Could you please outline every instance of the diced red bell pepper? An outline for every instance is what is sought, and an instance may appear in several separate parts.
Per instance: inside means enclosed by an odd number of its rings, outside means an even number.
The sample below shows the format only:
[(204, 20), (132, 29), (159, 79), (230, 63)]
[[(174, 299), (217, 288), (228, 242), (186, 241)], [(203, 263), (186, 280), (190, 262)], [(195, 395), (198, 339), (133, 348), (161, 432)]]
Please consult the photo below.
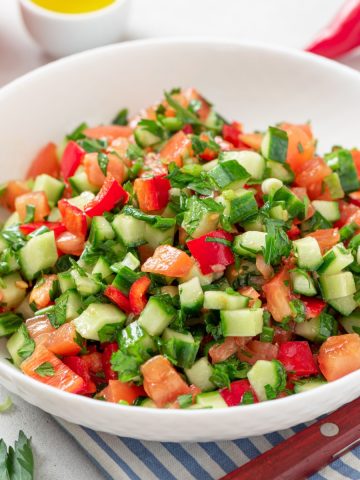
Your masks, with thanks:
[(57, 237), (62, 233), (66, 231), (66, 228), (64, 224), (60, 222), (32, 222), (34, 223), (23, 224), (19, 226), (20, 229), (23, 234), (27, 236), (28, 235), (42, 227), (46, 227), (50, 230), (54, 231), (55, 237)]
[(254, 399), (254, 403), (259, 403), (255, 393), (252, 388), (248, 380), (244, 379), (245, 380), (241, 380), (235, 381), (230, 384), (230, 388), (222, 388), (219, 392), (229, 407), (230, 406), (236, 406), (241, 404), (244, 394), (248, 392), (252, 393)]
[(283, 343), (279, 346), (279, 351), (277, 359), (283, 364), (287, 372), (290, 372), (300, 377), (318, 374), (319, 370), (315, 362), (308, 342), (304, 341), (291, 341)]
[(190, 124), (185, 124), (183, 128), (182, 127), (182, 131), (186, 134), (192, 134), (194, 130), (193, 129), (192, 125)]
[(61, 160), (61, 173), (65, 181), (74, 174), (79, 166), (82, 160), (85, 155), (85, 150), (81, 147), (74, 141), (69, 141), (63, 153)]
[(132, 312), (136, 315), (139, 315), (144, 309), (147, 303), (146, 292), (150, 285), (151, 281), (147, 276), (143, 276), (136, 280), (132, 285), (130, 289), (129, 296), (130, 304)]
[(91, 217), (97, 216), (101, 216), (105, 212), (111, 211), (117, 204), (121, 203), (121, 205), (128, 203), (129, 195), (112, 175), (108, 175), (106, 178), (104, 183), (96, 197), (92, 200), (86, 205), (84, 210), (87, 215)]
[(287, 231), (287, 235), (290, 240), (294, 240), (298, 238), (300, 234), (300, 229), (296, 226), (298, 225), (293, 224), (289, 230)]
[(81, 236), (85, 237), (87, 232), (87, 219), (85, 213), (77, 207), (73, 205), (66, 199), (61, 199), (58, 203), (58, 207), (62, 216), (64, 224), (67, 230), (77, 236)]
[(241, 147), (246, 145), (240, 140), (240, 135), (242, 132), (239, 124), (235, 122), (234, 122), (230, 125), (228, 125), (224, 124), (222, 131), (222, 135), (225, 141), (232, 143), (231, 144), (236, 148)]
[(74, 372), (84, 380), (84, 385), (82, 389), (77, 393), (85, 395), (92, 394), (96, 392), (96, 387), (93, 381), (91, 380), (88, 363), (79, 356), (68, 356), (64, 357), (62, 361)]
[(316, 298), (302, 297), (301, 299), (305, 306), (306, 319), (310, 319), (319, 316), (326, 306), (326, 302), (320, 299)]
[(229, 233), (222, 230), (217, 230), (187, 242), (187, 245), (192, 255), (199, 263), (202, 273), (207, 274), (226, 269), (225, 267), (234, 263), (234, 256), (230, 247), (222, 243), (210, 240), (216, 238), (232, 242), (234, 237)]
[(140, 208), (143, 212), (148, 212), (160, 210), (166, 207), (169, 201), (169, 193), (171, 186), (170, 181), (163, 175), (150, 178), (137, 178), (134, 183), (134, 190), (137, 196)]
[(115, 287), (111, 285), (108, 285), (104, 291), (104, 295), (108, 298), (114, 303), (122, 310), (126, 313), (128, 314), (132, 312), (130, 302), (127, 296), (123, 294), (120, 290)]
[(119, 348), (117, 343), (113, 342), (106, 345), (102, 354), (102, 365), (105, 376), (105, 378), (107, 382), (110, 380), (114, 380), (118, 378), (118, 376), (117, 372), (113, 371), (111, 365), (111, 358), (114, 352), (118, 351)]

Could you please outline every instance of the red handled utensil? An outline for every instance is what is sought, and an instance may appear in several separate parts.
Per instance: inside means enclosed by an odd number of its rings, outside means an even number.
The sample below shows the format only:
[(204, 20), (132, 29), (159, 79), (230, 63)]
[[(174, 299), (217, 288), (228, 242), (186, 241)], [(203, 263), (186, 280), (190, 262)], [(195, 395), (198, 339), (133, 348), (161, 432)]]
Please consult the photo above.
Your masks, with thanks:
[(300, 432), (239, 468), (219, 480), (252, 480), (256, 479), (277, 480), (301, 480), (316, 472), (347, 451), (353, 448), (360, 443), (360, 398), (342, 407), (326, 417)]

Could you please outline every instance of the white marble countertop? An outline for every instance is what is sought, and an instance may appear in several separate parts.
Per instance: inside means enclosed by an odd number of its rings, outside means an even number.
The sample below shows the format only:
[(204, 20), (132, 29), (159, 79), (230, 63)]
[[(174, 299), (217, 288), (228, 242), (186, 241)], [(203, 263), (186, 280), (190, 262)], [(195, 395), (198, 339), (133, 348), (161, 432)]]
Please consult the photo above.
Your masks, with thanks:
[[(170, 0), (132, 0), (132, 7), (128, 29), (128, 39), (181, 35), (210, 35), (258, 41), (298, 48), (302, 48), (333, 15), (343, 0)], [(83, 480), (87, 479), (98, 480), (103, 478), (101, 474), (73, 440), (58, 426), (50, 416), (17, 398), (13, 398), (14, 404), (11, 410), (0, 417), (0, 438), (12, 443), (18, 435), (19, 429), (23, 429), (28, 436), (32, 436), (36, 465), (36, 480)], [(16, 0), (0, 0), (0, 86), (25, 73), (44, 64), (49, 61), (27, 34), (19, 16)], [(344, 63), (360, 70), (360, 53), (344, 59)], [(0, 386), (0, 403), (6, 395), (5, 389)]]

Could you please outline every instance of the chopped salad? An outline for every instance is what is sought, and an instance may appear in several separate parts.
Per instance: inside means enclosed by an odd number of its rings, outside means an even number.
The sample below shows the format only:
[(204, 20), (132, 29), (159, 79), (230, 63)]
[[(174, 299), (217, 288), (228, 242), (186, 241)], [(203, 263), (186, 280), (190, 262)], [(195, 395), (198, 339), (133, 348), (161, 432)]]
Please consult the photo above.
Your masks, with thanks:
[(322, 157), (316, 153), (316, 144), (310, 124), (280, 123), (260, 132), (247, 133), (241, 123), (226, 121), (194, 88), (167, 91), (163, 100), (128, 120), (128, 110), (121, 110), (111, 124), (92, 127), (83, 122), (58, 145), (47, 143), (30, 165), (25, 181), (10, 181), (1, 188), (1, 203), (12, 212), (0, 231), (0, 336), (5, 336), (12, 363), (33, 379), (62, 390), (117, 404), (184, 409), (217, 408), (255, 403), (296, 394), (326, 384), (360, 368), (360, 151), (336, 146)]

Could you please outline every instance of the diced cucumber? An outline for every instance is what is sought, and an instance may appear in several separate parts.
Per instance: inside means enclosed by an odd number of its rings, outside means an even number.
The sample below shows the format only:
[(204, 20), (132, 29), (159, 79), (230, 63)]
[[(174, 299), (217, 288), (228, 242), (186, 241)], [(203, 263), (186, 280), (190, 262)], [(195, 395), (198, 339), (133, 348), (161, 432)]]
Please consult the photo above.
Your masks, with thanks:
[(310, 319), (300, 323), (296, 323), (295, 328), (295, 332), (296, 334), (314, 342), (320, 343), (324, 341), (329, 337), (336, 334), (337, 330), (337, 323), (335, 319), (330, 315), (320, 315), (320, 316)]
[(195, 196), (194, 196), (187, 200), (187, 208), (185, 212), (181, 226), (186, 232), (194, 238), (197, 238), (216, 229), (219, 221), (220, 213), (215, 211), (209, 207), (209, 205)]
[(184, 370), (187, 377), (190, 383), (200, 388), (204, 392), (216, 389), (215, 386), (210, 379), (213, 373), (213, 368), (206, 357), (202, 357), (193, 364), (191, 368), (185, 368)]
[(335, 172), (325, 177), (323, 181), (325, 185), (328, 189), (332, 198), (335, 200), (343, 198), (345, 194), (344, 193), (340, 180), (338, 173)]
[(353, 262), (354, 258), (350, 251), (344, 247), (343, 243), (339, 243), (330, 249), (324, 256), (322, 265), (318, 269), (318, 273), (321, 274), (332, 275), (340, 272)]
[(27, 330), (25, 324), (22, 324), (18, 330), (9, 338), (6, 344), (7, 349), (15, 365), (19, 367), (22, 362), (32, 353), (35, 347), (35, 342), (31, 339)]
[(162, 334), (165, 329), (175, 317), (176, 313), (175, 309), (168, 302), (164, 300), (161, 297), (151, 296), (145, 308), (142, 312), (139, 318), (139, 325), (145, 329), (149, 335), (154, 336)]
[(161, 351), (164, 355), (176, 362), (176, 365), (182, 368), (191, 368), (195, 361), (199, 348), (200, 342), (195, 340), (191, 334), (191, 333), (184, 334), (168, 328), (166, 328), (162, 336)]
[(210, 291), (206, 291), (204, 294), (204, 308), (210, 310), (237, 310), (242, 309), (247, 307), (249, 302), (249, 298), (245, 296), (241, 295), (237, 293), (231, 294), (221, 291), (215, 290)]
[(186, 282), (194, 278), (198, 278), (200, 282), (200, 285), (204, 286), (209, 285), (214, 281), (214, 274), (210, 273), (212, 274), (203, 275), (197, 263), (194, 264), (194, 265), (186, 276), (180, 278), (178, 282), (182, 283)]
[(265, 159), (261, 155), (256, 152), (243, 150), (244, 151), (228, 151), (222, 152), (219, 158), (220, 161), (235, 160), (250, 174), (253, 179), (260, 180), (263, 178), (265, 169)]
[(285, 387), (286, 381), (286, 373), (282, 364), (276, 360), (269, 361), (265, 360), (258, 360), (249, 371), (247, 375), (250, 383), (255, 392), (257, 397), (260, 401), (264, 401), (268, 399), (266, 389), (268, 385), (275, 394), (275, 395)]
[(145, 398), (136, 406), (140, 406), (146, 408), (157, 408), (156, 404), (155, 403), (152, 399), (149, 398)]
[(260, 215), (256, 215), (252, 217), (251, 217), (247, 220), (242, 222), (241, 225), (244, 229), (246, 231), (253, 231), (264, 232), (265, 228), (262, 217)]
[(18, 213), (16, 212), (14, 212), (8, 217), (3, 226), (3, 229), (6, 229), (11, 226), (20, 223), (20, 218)]
[(208, 172), (208, 176), (213, 180), (219, 190), (232, 189), (236, 189), (242, 187), (251, 177), (249, 173), (235, 160), (229, 160), (221, 162), (214, 168)]
[(160, 142), (161, 140), (160, 136), (155, 135), (147, 130), (145, 127), (141, 126), (137, 126), (134, 131), (134, 137), (137, 144), (142, 148), (152, 146)]
[(7, 269), (6, 273), (8, 273), (16, 271), (20, 269), (18, 258), (16, 254), (12, 249), (8, 248), (2, 252), (2, 253), (0, 257), (0, 261), (2, 264), (6, 264)]
[(0, 253), (1, 253), (6, 249), (10, 246), (9, 245), (7, 241), (1, 236), (1, 233), (0, 236)]
[(342, 272), (337, 274), (331, 275), (324, 275), (320, 277), (320, 284), (324, 299), (328, 301), (331, 300), (349, 296), (352, 295), (356, 292), (356, 288), (353, 275), (351, 272)]
[(321, 264), (323, 260), (319, 244), (315, 238), (309, 236), (293, 241), (293, 245), (296, 253), (298, 266), (307, 270), (316, 270)]
[(197, 395), (196, 400), (196, 405), (197, 405), (202, 408), (228, 408), (227, 404), (221, 395), (218, 391), (214, 391), (212, 392), (208, 392)]
[(175, 226), (172, 227), (166, 230), (161, 230), (156, 228), (149, 224), (145, 224), (144, 236), (145, 240), (150, 247), (154, 248), (154, 249), (160, 245), (168, 244), (169, 245), (173, 245), (175, 230)]
[(43, 270), (53, 267), (58, 259), (58, 255), (55, 240), (55, 236), (52, 230), (41, 235), (31, 238), (24, 247), (20, 249), (19, 254), (20, 263), (24, 274), (28, 280), (32, 280), (36, 274)]
[(48, 216), (48, 221), (51, 222), (57, 222), (62, 220), (62, 217), (58, 208), (57, 207), (53, 207), (51, 210), (50, 214)]
[(129, 268), (132, 270), (136, 270), (140, 265), (140, 261), (133, 253), (129, 252), (128, 252), (120, 263), (124, 266)]
[(63, 294), (58, 298), (66, 298), (66, 322), (76, 319), (79, 315), (82, 308), (82, 300), (79, 294), (74, 290), (69, 290)]
[(354, 160), (350, 151), (345, 149), (337, 149), (337, 150), (325, 156), (324, 158), (329, 167), (335, 172), (338, 173), (341, 183), (343, 189), (346, 193), (354, 191), (359, 189), (360, 185), (357, 172), (355, 165)]
[(65, 187), (64, 183), (46, 174), (42, 174), (37, 176), (34, 183), (33, 190), (37, 192), (42, 191), (44, 192), (50, 204), (55, 205), (62, 195)]
[[(225, 207), (223, 215), (227, 219), (230, 224), (241, 223), (252, 217), (258, 213), (258, 208), (256, 200), (254, 195), (254, 191), (250, 190), (242, 189), (235, 190), (227, 190), (223, 192), (221, 196), (217, 198), (217, 201), (220, 201)], [(224, 201), (222, 203), (220, 198), (224, 198)]]
[(131, 216), (123, 214), (119, 214), (113, 219), (112, 226), (117, 236), (122, 242), (125, 246), (130, 247), (135, 247), (146, 243), (145, 234), (145, 222), (138, 220)]
[(310, 378), (308, 379), (304, 379), (295, 383), (294, 388), (295, 393), (300, 393), (314, 389), (326, 384), (327, 383), (325, 379), (317, 378)]
[(261, 145), (261, 152), (264, 157), (269, 160), (276, 162), (285, 163), (287, 154), (288, 146), (288, 137), (287, 132), (278, 128), (270, 126), (267, 131), (263, 138)]
[(284, 185), (276, 191), (273, 196), (273, 202), (285, 202), (287, 212), (288, 212), (289, 216), (293, 218), (297, 217), (298, 218), (303, 219), (305, 215), (305, 203), (296, 196), (287, 186)]
[(107, 240), (111, 240), (115, 238), (115, 233), (111, 225), (104, 217), (100, 216), (96, 216), (92, 219), (90, 232), (89, 237), (89, 241), (96, 246), (100, 245)]
[(360, 311), (356, 309), (351, 315), (344, 317), (341, 318), (340, 321), (341, 324), (348, 334), (349, 333), (356, 333), (360, 335)]
[(94, 267), (92, 271), (92, 274), (100, 274), (102, 279), (106, 279), (112, 275), (114, 274), (110, 268), (110, 266), (105, 257), (101, 256), (100, 256)]
[(235, 237), (233, 246), (233, 250), (238, 254), (252, 257), (256, 257), (256, 253), (261, 253), (265, 247), (266, 239), (266, 233), (257, 231), (247, 231), (242, 234)]
[(134, 321), (121, 331), (118, 340), (120, 346), (125, 349), (128, 354), (137, 357), (140, 351), (142, 356), (141, 360), (145, 361), (149, 358), (151, 353), (155, 353), (157, 349), (154, 341), (151, 337), (140, 325), (138, 321)]
[(255, 336), (261, 333), (263, 328), (263, 308), (258, 308), (256, 309), (226, 310), (220, 311), (221, 325), (221, 329), (224, 336)]
[(95, 198), (95, 194), (89, 191), (84, 191), (86, 192), (83, 192), (78, 196), (67, 199), (70, 204), (75, 206), (81, 210), (84, 210), (85, 206), (91, 201)]
[(186, 282), (181, 284), (179, 287), (180, 303), (182, 310), (186, 313), (190, 314), (198, 312), (202, 308), (204, 300), (204, 294), (198, 277), (194, 277), (194, 278)]
[(347, 296), (335, 299), (328, 300), (328, 303), (336, 310), (343, 315), (350, 315), (358, 306), (357, 302), (354, 299), (352, 294)]
[(115, 271), (113, 268), (116, 264), (111, 266), (111, 269), (118, 273), (112, 283), (112, 285), (119, 289), (128, 296), (128, 294), (132, 284), (139, 278), (139, 273), (134, 272), (134, 271), (127, 267), (122, 265), (119, 269), (118, 266)]
[(101, 290), (102, 286), (100, 282), (94, 279), (95, 278), (88, 274), (81, 275), (76, 269), (71, 270), (71, 274), (75, 282), (76, 288), (80, 294), (80, 295), (85, 296), (93, 295), (97, 293)]
[(294, 181), (295, 176), (289, 165), (285, 163), (285, 164), (268, 160), (267, 163), (267, 176), (270, 177), (276, 178), (280, 180), (285, 183), (290, 184)]
[(289, 218), (289, 214), (285, 206), (285, 202), (274, 202), (273, 206), (270, 208), (269, 213), (270, 218), (283, 221), (286, 222)]
[(122, 311), (113, 305), (93, 303), (87, 307), (85, 311), (73, 321), (77, 331), (82, 337), (91, 340), (99, 340), (98, 332), (104, 325), (117, 323), (122, 325), (125, 323), (126, 317)]
[(72, 273), (68, 271), (66, 272), (62, 272), (58, 274), (58, 279), (60, 287), (62, 293), (64, 293), (68, 290), (77, 288), (74, 280), (71, 274)]
[(316, 211), (318, 211), (326, 220), (330, 222), (334, 222), (340, 219), (340, 211), (338, 202), (333, 201), (317, 200), (313, 200), (312, 204)]
[(298, 269), (290, 272), (290, 277), (293, 289), (294, 292), (300, 294), (307, 296), (312, 296), (316, 295), (317, 291), (314, 282), (312, 278), (307, 272), (303, 270)]
[(94, 193), (98, 193), (99, 189), (98, 187), (90, 183), (87, 175), (85, 171), (81, 170), (77, 171), (75, 175), (69, 178), (68, 179), (69, 182), (74, 191), (80, 193), (87, 191)]

